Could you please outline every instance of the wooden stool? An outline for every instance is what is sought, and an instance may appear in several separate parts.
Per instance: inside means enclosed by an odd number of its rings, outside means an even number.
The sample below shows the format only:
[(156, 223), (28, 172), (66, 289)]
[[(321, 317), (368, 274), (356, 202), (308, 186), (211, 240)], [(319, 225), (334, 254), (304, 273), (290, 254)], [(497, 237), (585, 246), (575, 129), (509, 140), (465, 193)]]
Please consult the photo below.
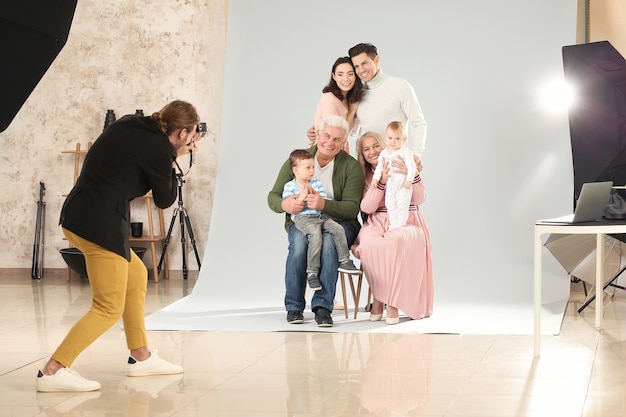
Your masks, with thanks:
[[(346, 296), (346, 286), (345, 282), (347, 277), (349, 283), (355, 308), (354, 309), (354, 319), (357, 319), (360, 297), (362, 288), (363, 276), (364, 276), (361, 265), (359, 273), (348, 273), (339, 271), (339, 277), (341, 281), (342, 293), (344, 306), (345, 318), (348, 319), (348, 306)], [(371, 291), (368, 290), (367, 305), (365, 306), (369, 305), (371, 296)], [(353, 277), (358, 277), (356, 289), (354, 284)]]

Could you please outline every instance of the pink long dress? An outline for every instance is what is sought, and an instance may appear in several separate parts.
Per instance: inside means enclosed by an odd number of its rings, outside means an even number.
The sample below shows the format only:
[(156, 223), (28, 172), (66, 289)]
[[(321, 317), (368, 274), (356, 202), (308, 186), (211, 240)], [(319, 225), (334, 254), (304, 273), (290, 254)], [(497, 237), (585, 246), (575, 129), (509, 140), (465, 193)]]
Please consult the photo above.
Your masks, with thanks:
[(368, 217), (351, 249), (354, 255), (361, 260), (364, 273), (374, 298), (385, 304), (396, 307), (413, 319), (420, 319), (430, 316), (433, 310), (434, 286), (432, 271), (431, 243), (428, 228), (418, 208), (425, 200), (426, 196), (423, 181), (414, 182), (409, 218), (406, 226), (388, 231), (389, 221), (384, 205), (385, 197), (385, 190), (370, 186), (373, 173), (367, 172), (365, 180), (365, 191), (361, 206), (363, 212), (368, 213)]

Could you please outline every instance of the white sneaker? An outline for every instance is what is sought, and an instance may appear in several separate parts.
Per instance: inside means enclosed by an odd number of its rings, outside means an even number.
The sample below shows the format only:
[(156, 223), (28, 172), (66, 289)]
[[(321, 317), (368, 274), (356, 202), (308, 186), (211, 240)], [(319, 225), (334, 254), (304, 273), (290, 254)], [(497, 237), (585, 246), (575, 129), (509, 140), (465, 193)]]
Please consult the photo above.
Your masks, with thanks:
[(52, 375), (45, 375), (40, 371), (39, 371), (36, 382), (36, 389), (40, 392), (82, 392), (99, 390), (102, 385), (98, 382), (86, 379), (73, 369), (67, 368), (62, 368)]
[(127, 376), (133, 377), (157, 375), (166, 375), (183, 373), (183, 369), (181, 366), (173, 364), (162, 359), (157, 355), (156, 350), (151, 352), (151, 356), (145, 360), (139, 361), (131, 356), (129, 357), (128, 362)]

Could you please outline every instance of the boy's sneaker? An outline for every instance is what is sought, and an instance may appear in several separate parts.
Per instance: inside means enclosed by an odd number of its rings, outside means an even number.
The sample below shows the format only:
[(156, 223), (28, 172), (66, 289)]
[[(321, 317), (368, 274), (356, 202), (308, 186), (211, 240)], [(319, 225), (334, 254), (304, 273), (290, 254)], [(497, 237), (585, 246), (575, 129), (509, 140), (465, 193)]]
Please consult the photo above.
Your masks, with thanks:
[(183, 369), (181, 366), (173, 364), (164, 360), (157, 356), (156, 351), (152, 351), (150, 357), (143, 361), (139, 361), (130, 356), (128, 360), (127, 376), (133, 377), (157, 375), (166, 375), (183, 373)]
[(321, 281), (320, 280), (318, 276), (314, 274), (310, 274), (307, 279), (309, 287), (312, 291), (318, 291), (322, 289)]
[(40, 370), (38, 373), (36, 383), (36, 388), (38, 392), (83, 392), (99, 390), (102, 386), (99, 382), (89, 380), (83, 377), (77, 372), (69, 368), (61, 368), (53, 375), (44, 375)]
[(348, 261), (339, 264), (338, 271), (351, 274), (360, 274), (363, 272), (355, 266), (352, 260), (348, 260)]

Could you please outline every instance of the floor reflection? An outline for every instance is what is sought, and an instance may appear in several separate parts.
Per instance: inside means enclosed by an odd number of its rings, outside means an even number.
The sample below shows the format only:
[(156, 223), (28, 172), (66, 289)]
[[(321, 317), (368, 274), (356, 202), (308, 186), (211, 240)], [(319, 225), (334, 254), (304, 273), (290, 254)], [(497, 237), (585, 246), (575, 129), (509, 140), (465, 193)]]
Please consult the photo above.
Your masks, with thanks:
[[(344, 396), (340, 359), (332, 334), (320, 333), (287, 333), (285, 337), (287, 380), (289, 392), (286, 402), (288, 416), (302, 415), (301, 413), (308, 415), (331, 416), (343, 416), (345, 409), (345, 403), (335, 399)], [(297, 373), (288, 370), (298, 370)]]
[(369, 411), (371, 416), (410, 416), (419, 415), (429, 399), (432, 377), (433, 355), (433, 337), (429, 335), (410, 335), (386, 335), (389, 340), (381, 350), (369, 358), (364, 369), (361, 388), (359, 395), (362, 406)]

